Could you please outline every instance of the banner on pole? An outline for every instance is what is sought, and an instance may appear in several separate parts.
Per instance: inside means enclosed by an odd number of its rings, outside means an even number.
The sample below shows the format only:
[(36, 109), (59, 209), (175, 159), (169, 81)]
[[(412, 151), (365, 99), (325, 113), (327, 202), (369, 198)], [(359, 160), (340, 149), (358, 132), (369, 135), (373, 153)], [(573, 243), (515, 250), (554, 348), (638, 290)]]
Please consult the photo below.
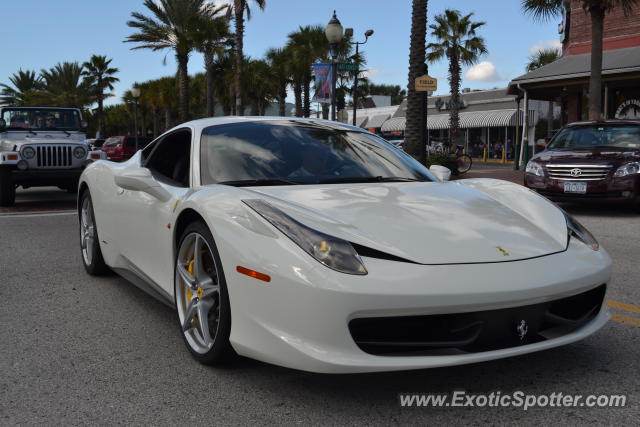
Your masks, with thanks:
[(315, 63), (313, 66), (313, 70), (315, 77), (315, 94), (311, 101), (316, 102), (331, 104), (332, 94), (332, 63)]

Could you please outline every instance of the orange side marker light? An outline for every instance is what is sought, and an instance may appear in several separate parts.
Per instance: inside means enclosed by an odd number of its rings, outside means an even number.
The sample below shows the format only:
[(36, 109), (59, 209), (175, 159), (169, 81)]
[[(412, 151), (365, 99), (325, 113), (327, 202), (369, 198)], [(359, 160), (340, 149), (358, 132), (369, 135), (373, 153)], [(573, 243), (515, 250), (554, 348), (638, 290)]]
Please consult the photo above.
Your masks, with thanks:
[(241, 266), (237, 266), (236, 271), (240, 273), (259, 280), (269, 283), (271, 280), (270, 276)]

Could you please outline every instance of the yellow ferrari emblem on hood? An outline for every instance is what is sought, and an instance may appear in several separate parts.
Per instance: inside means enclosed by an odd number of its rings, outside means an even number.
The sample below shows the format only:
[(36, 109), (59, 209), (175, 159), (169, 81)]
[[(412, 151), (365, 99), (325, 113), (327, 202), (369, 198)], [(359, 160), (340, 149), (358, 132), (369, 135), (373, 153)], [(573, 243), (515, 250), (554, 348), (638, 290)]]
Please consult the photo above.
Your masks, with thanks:
[(509, 256), (510, 254), (509, 252), (502, 248), (498, 246), (499, 247), (496, 247), (500, 253), (504, 256)]

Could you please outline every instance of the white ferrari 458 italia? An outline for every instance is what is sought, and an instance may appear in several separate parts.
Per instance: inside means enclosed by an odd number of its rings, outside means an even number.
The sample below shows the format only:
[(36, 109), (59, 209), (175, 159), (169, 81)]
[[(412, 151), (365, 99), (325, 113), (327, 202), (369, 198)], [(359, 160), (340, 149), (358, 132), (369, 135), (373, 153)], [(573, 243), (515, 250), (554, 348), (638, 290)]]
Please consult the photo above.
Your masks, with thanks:
[(441, 170), (432, 172), (373, 133), (340, 123), (309, 119), (224, 117), (191, 121), (168, 131), (124, 163), (99, 161), (88, 166), (80, 178), (78, 203), (82, 259), (88, 274), (96, 275), (114, 271), (176, 309), (179, 330), (192, 357), (205, 364), (222, 363), (237, 354), (278, 365), (314, 372), (341, 373), (414, 369), (464, 364), (529, 353), (574, 342), (600, 329), (610, 317), (603, 303), (612, 261), (588, 231), (560, 208), (521, 185), (490, 179), (468, 179), (448, 182)]

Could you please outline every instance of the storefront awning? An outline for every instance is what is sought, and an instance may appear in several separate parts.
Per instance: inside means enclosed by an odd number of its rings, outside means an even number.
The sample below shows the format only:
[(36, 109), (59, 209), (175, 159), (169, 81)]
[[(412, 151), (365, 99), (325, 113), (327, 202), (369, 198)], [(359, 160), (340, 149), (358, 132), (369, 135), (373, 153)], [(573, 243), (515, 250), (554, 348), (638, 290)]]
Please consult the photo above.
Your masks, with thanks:
[[(463, 112), (459, 113), (460, 129), (514, 126), (516, 125), (516, 109), (506, 109), (504, 110), (498, 110)], [(446, 114), (428, 115), (427, 126), (429, 130), (449, 129), (449, 113)], [(397, 117), (387, 120), (382, 126), (382, 132), (399, 131), (405, 131), (406, 117)], [(529, 117), (530, 125), (535, 125), (536, 117), (535, 111), (529, 111)], [(523, 116), (522, 110), (519, 116)]]
[[(580, 78), (588, 78), (591, 73), (591, 54), (579, 54), (577, 55), (566, 55), (547, 65), (515, 78), (509, 83), (509, 94), (518, 94), (519, 92), (517, 85), (543, 84), (549, 82)], [(640, 46), (622, 49), (608, 50), (603, 52), (603, 60), (602, 75), (607, 75), (634, 72), (640, 72)]]
[(382, 125), (381, 130), (383, 132), (404, 131), (406, 123), (406, 117), (395, 117), (388, 120)]
[(376, 115), (372, 117), (367, 121), (366, 126), (362, 126), (364, 127), (369, 128), (379, 128), (392, 116), (389, 114), (382, 114), (380, 115)]
[(356, 116), (356, 126), (359, 127), (363, 127), (364, 129), (364, 126), (368, 119), (368, 116)]

